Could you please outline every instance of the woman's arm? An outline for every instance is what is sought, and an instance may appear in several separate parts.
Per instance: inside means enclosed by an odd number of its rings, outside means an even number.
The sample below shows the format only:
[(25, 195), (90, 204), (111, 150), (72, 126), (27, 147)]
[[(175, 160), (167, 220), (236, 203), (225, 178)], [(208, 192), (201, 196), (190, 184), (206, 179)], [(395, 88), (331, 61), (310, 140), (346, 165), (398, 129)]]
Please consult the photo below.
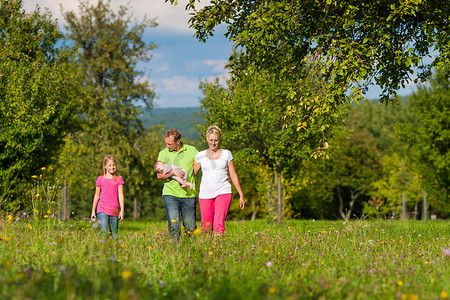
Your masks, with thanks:
[(194, 176), (196, 176), (201, 167), (201, 164), (197, 163), (194, 159), (194, 163), (193, 170)]
[(240, 200), (239, 198), (240, 204), (240, 208), (243, 209), (245, 205), (245, 202), (244, 197), (242, 192), (237, 174), (235, 170), (234, 161), (235, 160), (232, 160), (228, 162), (228, 168), (230, 175), (231, 180), (236, 189), (240, 196)]
[(96, 219), (96, 209), (99, 201), (99, 197), (101, 189), (99, 186), (96, 186), (96, 191), (94, 196), (92, 210), (91, 215), (91, 219), (94, 220)]
[(123, 185), (119, 185), (118, 188), (118, 195), (120, 208), (119, 219), (121, 222), (124, 218), (124, 200), (123, 189)]

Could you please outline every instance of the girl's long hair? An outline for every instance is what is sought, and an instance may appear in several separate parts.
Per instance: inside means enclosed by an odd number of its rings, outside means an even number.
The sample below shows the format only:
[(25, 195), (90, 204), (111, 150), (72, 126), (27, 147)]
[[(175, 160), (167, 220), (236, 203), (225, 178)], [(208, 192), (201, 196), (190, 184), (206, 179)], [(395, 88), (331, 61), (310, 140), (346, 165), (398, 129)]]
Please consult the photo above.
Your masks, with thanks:
[(115, 159), (113, 155), (106, 155), (103, 160), (102, 172), (103, 180), (105, 179), (106, 169), (106, 165), (109, 161), (113, 161), (113, 162), (116, 166), (116, 170), (114, 174), (113, 173), (114, 182), (117, 183), (117, 164)]

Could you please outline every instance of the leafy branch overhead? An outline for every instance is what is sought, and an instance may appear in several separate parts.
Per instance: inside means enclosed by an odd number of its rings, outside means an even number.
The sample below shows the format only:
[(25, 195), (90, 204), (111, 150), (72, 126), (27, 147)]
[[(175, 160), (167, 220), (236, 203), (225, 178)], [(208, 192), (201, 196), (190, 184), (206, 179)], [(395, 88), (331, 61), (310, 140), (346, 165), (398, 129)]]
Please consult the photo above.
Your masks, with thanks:
[[(227, 26), (226, 37), (233, 41), (237, 49), (242, 49), (246, 53), (235, 63), (234, 70), (245, 70), (250, 63), (254, 63), (260, 68), (279, 74), (292, 72), (310, 64), (320, 66), (321, 75), (329, 84), (329, 91), (336, 95), (344, 94), (351, 88), (350, 94), (353, 100), (358, 100), (364, 95), (369, 85), (376, 84), (383, 90), (379, 99), (383, 102), (395, 102), (396, 91), (412, 81), (417, 82), (424, 81), (430, 77), (432, 68), (441, 68), (450, 62), (450, 5), (448, 1), (426, 0), (398, 1), (394, 0), (344, 1), (324, 0), (288, 1), (220, 0), (212, 1), (210, 5), (200, 8), (195, 0), (190, 0), (185, 9), (192, 11), (190, 26), (195, 29), (197, 38), (202, 41), (213, 35), (216, 28), (222, 24)], [(177, 4), (177, 0), (164, 0), (173, 4)]]

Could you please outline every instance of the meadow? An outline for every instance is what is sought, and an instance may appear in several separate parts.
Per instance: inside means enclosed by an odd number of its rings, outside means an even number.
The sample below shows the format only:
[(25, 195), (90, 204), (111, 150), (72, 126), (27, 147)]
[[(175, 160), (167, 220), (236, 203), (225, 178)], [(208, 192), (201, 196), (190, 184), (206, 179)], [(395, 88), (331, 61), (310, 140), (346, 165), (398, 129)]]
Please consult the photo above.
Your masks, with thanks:
[(447, 220), (430, 222), (389, 220), (320, 221), (308, 220), (289, 220), (281, 225), (271, 224), (264, 220), (250, 221), (230, 221), (226, 223), (227, 231), (223, 236), (205, 235), (198, 230), (176, 243), (169, 237), (166, 222), (123, 221), (120, 225), (117, 238), (101, 236), (96, 224), (85, 218), (64, 222), (51, 218), (38, 220), (23, 214), (18, 216), (6, 216), (0, 220), (0, 299), (258, 299), (448, 299), (450, 291), (450, 224)]

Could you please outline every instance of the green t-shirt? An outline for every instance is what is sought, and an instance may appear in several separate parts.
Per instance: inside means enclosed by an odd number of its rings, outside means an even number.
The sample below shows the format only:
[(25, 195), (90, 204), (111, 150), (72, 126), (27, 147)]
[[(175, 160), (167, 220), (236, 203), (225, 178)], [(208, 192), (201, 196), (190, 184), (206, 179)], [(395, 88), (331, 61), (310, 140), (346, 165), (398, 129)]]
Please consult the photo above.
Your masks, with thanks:
[(193, 173), (193, 165), (194, 159), (198, 151), (194, 146), (188, 145), (183, 144), (183, 145), (179, 152), (175, 151), (170, 151), (166, 148), (160, 151), (158, 157), (158, 161), (161, 161), (165, 163), (170, 163), (185, 169), (187, 173), (187, 181), (194, 184), (193, 191), (189, 187), (181, 188), (179, 182), (173, 179), (165, 181), (163, 189), (162, 195), (169, 195), (177, 197), (182, 198), (196, 197), (195, 180)]

